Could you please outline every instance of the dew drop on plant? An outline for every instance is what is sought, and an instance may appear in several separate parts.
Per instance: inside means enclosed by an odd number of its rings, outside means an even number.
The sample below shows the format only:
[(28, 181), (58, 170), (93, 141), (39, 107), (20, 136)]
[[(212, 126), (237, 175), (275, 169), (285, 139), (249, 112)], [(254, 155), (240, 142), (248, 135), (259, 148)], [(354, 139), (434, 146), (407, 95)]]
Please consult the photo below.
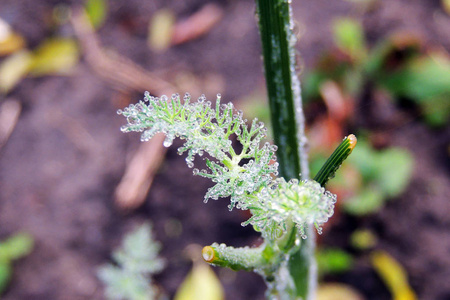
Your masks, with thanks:
[(195, 168), (193, 170), (193, 175), (198, 175), (199, 171), (200, 173), (199, 169)]
[(170, 147), (172, 145), (173, 141), (173, 139), (169, 137), (166, 137), (163, 143), (163, 146), (166, 147)]
[(292, 178), (294, 179), (290, 179), (289, 182), (289, 183), (294, 185), (298, 185), (299, 183), (298, 179)]
[(118, 108), (117, 113), (119, 115), (123, 114), (123, 112), (120, 108), (119, 110)]
[(317, 226), (316, 229), (318, 234), (321, 235), (323, 232), (322, 227)]

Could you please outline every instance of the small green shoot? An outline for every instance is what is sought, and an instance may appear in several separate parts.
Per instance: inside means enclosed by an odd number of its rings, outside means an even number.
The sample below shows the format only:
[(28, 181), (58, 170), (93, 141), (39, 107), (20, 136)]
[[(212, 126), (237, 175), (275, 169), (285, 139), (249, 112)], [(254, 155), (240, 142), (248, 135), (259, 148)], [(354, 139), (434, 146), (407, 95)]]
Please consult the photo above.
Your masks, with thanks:
[(318, 182), (321, 186), (325, 186), (328, 180), (334, 177), (337, 170), (341, 165), (343, 161), (347, 158), (356, 146), (357, 140), (355, 136), (351, 134), (343, 140), (339, 146), (335, 150), (322, 167), (314, 178), (314, 180)]
[(12, 275), (12, 268), (13, 262), (31, 253), (34, 245), (34, 240), (29, 234), (25, 233), (17, 233), (11, 237), (1, 242), (0, 243), (0, 295), (4, 291), (8, 284)]
[(98, 276), (105, 285), (105, 295), (107, 299), (142, 300), (157, 299), (157, 288), (152, 285), (151, 275), (155, 274), (161, 271), (164, 266), (164, 262), (158, 255), (160, 248), (160, 244), (154, 240), (150, 223), (145, 223), (127, 235), (124, 239), (121, 248), (113, 252), (113, 259), (115, 264), (108, 264), (100, 267), (98, 271)]
[(322, 276), (328, 274), (337, 274), (345, 272), (350, 270), (353, 266), (354, 261), (352, 255), (351, 255), (343, 250), (336, 248), (327, 248), (325, 249), (318, 249), (316, 252), (316, 257), (318, 264), (319, 274)]

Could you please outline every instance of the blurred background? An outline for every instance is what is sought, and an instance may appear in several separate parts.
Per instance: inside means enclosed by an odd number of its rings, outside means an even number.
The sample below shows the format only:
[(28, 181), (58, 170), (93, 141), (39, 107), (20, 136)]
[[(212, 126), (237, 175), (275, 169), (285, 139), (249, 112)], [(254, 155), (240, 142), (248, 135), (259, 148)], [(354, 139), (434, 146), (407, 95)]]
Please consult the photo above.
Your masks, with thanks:
[[(254, 2), (250, 0), (141, 1), (137, 0), (36, 1), (2, 0), (0, 6), (0, 299), (105, 299), (105, 286), (125, 289), (133, 285), (122, 280), (123, 256), (114, 254), (121, 248), (126, 257), (148, 256), (153, 266), (143, 272), (153, 284), (145, 292), (168, 298), (191, 299), (194, 290), (206, 282), (213, 290), (206, 299), (264, 299), (265, 282), (256, 274), (215, 268), (213, 273), (199, 259), (201, 246), (217, 242), (235, 246), (256, 246), (262, 241), (251, 228), (239, 226), (249, 215), (239, 210), (228, 211), (226, 199), (203, 203), (203, 197), (211, 182), (195, 177), (177, 152), (180, 140), (170, 149), (163, 148), (160, 136), (147, 143), (140, 143), (138, 134), (122, 134), (118, 128), (127, 121), (115, 111), (143, 98), (144, 90), (156, 95), (190, 92), (194, 99), (203, 94), (211, 101), (220, 92), (224, 102), (233, 101), (249, 119), (257, 117), (268, 124), (269, 120)], [(450, 186), (449, 182), (450, 48), (450, 0), (294, 0), (292, 4), (298, 39), (299, 62), (313, 176), (344, 136), (353, 133), (358, 137), (358, 145), (327, 188), (339, 195), (336, 212), (319, 237), (317, 253), (321, 286), (318, 299), (450, 299)], [(153, 237), (147, 232), (134, 230), (146, 222), (152, 222)], [(143, 241), (160, 245), (159, 255), (164, 263), (152, 258), (159, 252)], [(100, 267), (110, 265), (109, 274), (101, 276)]]

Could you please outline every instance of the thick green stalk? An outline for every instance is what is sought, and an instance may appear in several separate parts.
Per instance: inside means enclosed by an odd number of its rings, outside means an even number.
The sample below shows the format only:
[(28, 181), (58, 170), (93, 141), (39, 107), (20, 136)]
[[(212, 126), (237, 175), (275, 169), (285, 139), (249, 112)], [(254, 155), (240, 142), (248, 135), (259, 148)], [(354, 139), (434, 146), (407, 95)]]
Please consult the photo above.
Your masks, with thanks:
[(270, 107), (274, 137), (274, 141), (278, 148), (277, 154), (280, 165), (279, 169), (280, 175), (287, 180), (298, 177), (301, 172), (303, 180), (310, 176), (305, 148), (306, 141), (304, 129), (304, 117), (301, 102), (301, 93), (300, 82), (297, 75), (295, 48), (296, 39), (293, 29), (292, 14), (289, 0), (256, 0), (257, 10), (264, 62), (265, 75)]
[[(293, 32), (292, 12), (289, 0), (256, 0), (257, 10), (264, 62), (266, 83), (268, 93), (275, 144), (279, 147), (277, 153), (280, 175), (286, 179), (297, 178), (301, 172), (302, 179), (309, 179), (309, 172), (307, 154), (305, 150), (306, 138), (305, 134), (304, 117), (302, 107), (300, 82), (297, 75), (295, 48), (296, 38)], [(296, 298), (300, 297), (305, 300), (314, 299), (317, 279), (316, 264), (314, 257), (315, 240), (313, 229), (309, 228), (308, 239), (303, 241), (300, 248), (296, 251), (290, 254), (287, 269), (295, 287), (293, 291), (290, 287), (283, 291), (279, 291), (281, 298), (291, 297)], [(285, 233), (290, 236), (291, 232)]]

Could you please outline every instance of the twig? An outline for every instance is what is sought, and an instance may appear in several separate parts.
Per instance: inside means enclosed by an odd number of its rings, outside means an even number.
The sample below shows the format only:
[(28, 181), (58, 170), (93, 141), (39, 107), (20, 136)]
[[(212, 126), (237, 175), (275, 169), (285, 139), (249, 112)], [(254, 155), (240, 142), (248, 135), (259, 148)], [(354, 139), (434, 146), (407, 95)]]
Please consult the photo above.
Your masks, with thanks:
[[(103, 50), (91, 24), (88, 19), (84, 10), (80, 9), (74, 13), (71, 21), (75, 33), (82, 46), (86, 60), (95, 72), (102, 78), (117, 88), (127, 90), (133, 90), (141, 92), (146, 90), (155, 95), (170, 94), (174, 92), (175, 88), (172, 84), (161, 79), (132, 62), (119, 54)], [(163, 159), (166, 151), (162, 145), (163, 137), (159, 135), (150, 141), (142, 144), (127, 165), (124, 176), (115, 191), (115, 202), (120, 208), (130, 210), (138, 207), (143, 203), (152, 183), (155, 173)]]
[(116, 86), (129, 90), (143, 91), (148, 90), (151, 94), (160, 95), (164, 93), (172, 94), (177, 90), (172, 84), (159, 78), (153, 74), (137, 65), (130, 60), (118, 54), (111, 51), (107, 52), (103, 50), (91, 24), (88, 20), (85, 11), (81, 9), (75, 12), (71, 20), (75, 33), (83, 48), (86, 60), (95, 72), (104, 79)]
[(162, 145), (164, 138), (164, 134), (158, 134), (153, 137), (151, 142), (149, 141), (142, 144), (133, 156), (127, 165), (125, 173), (115, 191), (115, 203), (121, 208), (129, 210), (139, 207), (144, 201), (153, 180), (155, 174), (164, 157), (165, 149)]
[(211, 30), (211, 28), (221, 20), (224, 14), (222, 9), (218, 5), (214, 4), (206, 4), (204, 7), (194, 14), (187, 19), (176, 23), (173, 30), (172, 40), (172, 44), (175, 45), (181, 44), (199, 37)]

